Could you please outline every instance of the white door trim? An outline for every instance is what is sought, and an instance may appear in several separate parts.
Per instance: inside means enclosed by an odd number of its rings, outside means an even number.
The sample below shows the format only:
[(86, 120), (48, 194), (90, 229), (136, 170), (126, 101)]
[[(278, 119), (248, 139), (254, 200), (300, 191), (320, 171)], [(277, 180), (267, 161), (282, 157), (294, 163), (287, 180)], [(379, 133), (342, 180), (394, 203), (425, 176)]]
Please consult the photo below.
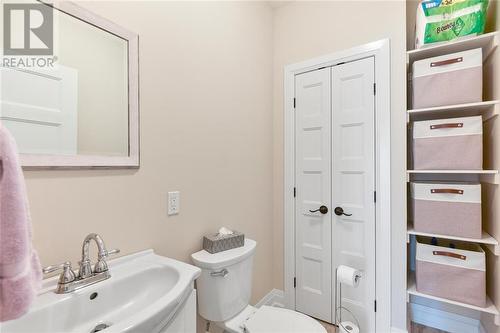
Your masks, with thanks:
[(294, 221), (295, 203), (293, 192), (295, 180), (295, 163), (294, 148), (295, 123), (293, 99), (295, 95), (295, 75), (327, 66), (331, 66), (344, 62), (357, 60), (372, 56), (375, 58), (375, 81), (376, 85), (375, 108), (375, 134), (377, 143), (375, 152), (377, 201), (376, 202), (376, 296), (377, 300), (376, 327), (376, 332), (389, 332), (391, 321), (391, 207), (391, 186), (390, 115), (391, 111), (390, 100), (390, 39), (384, 39), (325, 56), (286, 66), (284, 70), (284, 212), (284, 285), (285, 307), (295, 310), (295, 295), (293, 281), (295, 273), (295, 225)]

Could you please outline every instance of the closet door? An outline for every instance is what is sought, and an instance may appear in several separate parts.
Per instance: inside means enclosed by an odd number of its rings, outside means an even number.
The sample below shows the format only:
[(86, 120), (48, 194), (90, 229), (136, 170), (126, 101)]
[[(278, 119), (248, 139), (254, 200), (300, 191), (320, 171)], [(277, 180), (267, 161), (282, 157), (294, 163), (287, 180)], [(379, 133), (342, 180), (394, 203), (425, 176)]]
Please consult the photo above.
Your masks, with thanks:
[(333, 234), (333, 275), (340, 264), (356, 268), (363, 272), (358, 288), (344, 286), (342, 290), (342, 305), (351, 311), (359, 321), (361, 332), (375, 332), (375, 205), (375, 156), (374, 59), (368, 58), (332, 67), (332, 145), (333, 149), (332, 198)]
[(325, 68), (319, 70), (297, 75), (295, 79), (296, 99), (295, 119), (296, 127), (295, 139), (296, 143), (296, 216), (295, 220), (296, 228), (296, 252), (295, 256), (296, 266), (296, 310), (328, 322), (332, 322), (332, 280), (331, 221), (331, 85), (331, 68)]

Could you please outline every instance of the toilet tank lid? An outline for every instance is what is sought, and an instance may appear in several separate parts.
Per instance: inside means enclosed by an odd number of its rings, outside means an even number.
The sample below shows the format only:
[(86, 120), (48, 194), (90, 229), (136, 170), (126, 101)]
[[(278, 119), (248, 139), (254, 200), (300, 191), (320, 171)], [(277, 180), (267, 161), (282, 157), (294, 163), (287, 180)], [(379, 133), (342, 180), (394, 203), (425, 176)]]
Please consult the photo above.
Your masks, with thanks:
[(191, 255), (191, 257), (195, 265), (201, 268), (216, 269), (235, 264), (247, 258), (252, 255), (255, 251), (256, 245), (256, 241), (246, 238), (244, 244), (244, 246), (220, 252), (212, 254), (206, 251), (207, 250), (202, 250)]

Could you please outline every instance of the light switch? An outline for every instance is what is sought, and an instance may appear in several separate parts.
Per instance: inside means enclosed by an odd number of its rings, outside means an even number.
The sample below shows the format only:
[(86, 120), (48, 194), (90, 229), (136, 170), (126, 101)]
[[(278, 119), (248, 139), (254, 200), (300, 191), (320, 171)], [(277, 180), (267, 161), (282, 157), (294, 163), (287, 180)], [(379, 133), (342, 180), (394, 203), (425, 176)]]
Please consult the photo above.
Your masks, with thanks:
[(178, 191), (171, 191), (173, 192), (168, 192), (168, 215), (174, 215), (179, 214), (180, 208), (180, 192)]

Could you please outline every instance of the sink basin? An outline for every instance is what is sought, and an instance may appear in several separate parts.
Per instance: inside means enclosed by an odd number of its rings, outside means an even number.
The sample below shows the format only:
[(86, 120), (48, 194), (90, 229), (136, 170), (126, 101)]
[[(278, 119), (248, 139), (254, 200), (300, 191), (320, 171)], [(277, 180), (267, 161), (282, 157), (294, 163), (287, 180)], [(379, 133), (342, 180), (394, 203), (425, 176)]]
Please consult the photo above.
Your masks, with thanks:
[(57, 283), (57, 277), (45, 280), (42, 289), (28, 313), (19, 319), (2, 323), (0, 327), (2, 333), (32, 332), (41, 333), (47, 332), (56, 333), (80, 332), (85, 333), (102, 331), (106, 333), (131, 332), (159, 332), (168, 325), (193, 289), (193, 282), (200, 274), (200, 269), (188, 264), (168, 258), (156, 255), (152, 250), (148, 250), (109, 261), (109, 266), (111, 278), (68, 294), (57, 294), (53, 292)]

